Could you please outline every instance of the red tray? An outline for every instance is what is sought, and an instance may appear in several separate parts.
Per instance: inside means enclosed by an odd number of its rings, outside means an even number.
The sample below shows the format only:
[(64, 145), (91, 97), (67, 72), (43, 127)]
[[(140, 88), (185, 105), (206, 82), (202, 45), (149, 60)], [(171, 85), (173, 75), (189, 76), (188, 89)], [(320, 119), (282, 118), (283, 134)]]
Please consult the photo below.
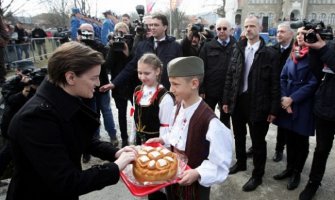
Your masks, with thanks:
[[(151, 185), (145, 186), (146, 185), (140, 186), (135, 184), (130, 181), (123, 171), (121, 171), (120, 174), (121, 178), (125, 184), (128, 188), (131, 193), (135, 196), (141, 197), (152, 193), (172, 184), (176, 183), (181, 179), (179, 178), (175, 178), (177, 179), (164, 183), (155, 185)], [(159, 143), (147, 143), (149, 144), (145, 144), (145, 145), (154, 147), (163, 146)], [(185, 170), (191, 169), (187, 164)]]

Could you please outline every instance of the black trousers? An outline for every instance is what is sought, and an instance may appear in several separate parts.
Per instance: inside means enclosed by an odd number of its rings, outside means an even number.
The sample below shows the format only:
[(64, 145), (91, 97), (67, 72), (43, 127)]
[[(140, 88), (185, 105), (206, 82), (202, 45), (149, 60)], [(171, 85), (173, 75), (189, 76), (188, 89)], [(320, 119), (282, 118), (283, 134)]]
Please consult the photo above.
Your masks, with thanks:
[(304, 166), (308, 156), (309, 152), (309, 136), (304, 136), (287, 129), (283, 129), (283, 130), (286, 134), (287, 138), (287, 168), (288, 170), (300, 173), (302, 172)]
[(278, 152), (283, 152), (286, 142), (286, 137), (285, 130), (282, 129), (284, 128), (277, 127), (277, 131), (276, 144), (275, 151)]
[(12, 156), (11, 151), (11, 147), (7, 140), (6, 142), (2, 147), (0, 151), (0, 176), (1, 178), (4, 174), (8, 166), (13, 159)]
[(220, 120), (226, 127), (230, 128), (230, 115), (224, 112), (222, 108), (223, 104), (222, 106), (221, 98), (220, 97), (216, 97), (206, 96), (204, 100), (212, 109), (214, 111), (217, 104), (219, 105), (220, 116)]
[(311, 171), (309, 177), (311, 181), (319, 183), (322, 181), (325, 171), (327, 160), (333, 144), (333, 142), (335, 131), (335, 125), (334, 121), (330, 121), (326, 120), (316, 117), (316, 147), (315, 149), (313, 158)]
[(127, 111), (128, 99), (123, 97), (117, 96), (113, 96), (116, 106), (118, 110), (118, 119), (121, 135), (122, 141), (126, 141), (128, 140), (127, 125)]
[(246, 155), (246, 141), (247, 129), (246, 125), (248, 124), (250, 130), (251, 125), (249, 122), (249, 108), (247, 105), (247, 97), (243, 95), (242, 95), (237, 98), (235, 109), (232, 115), (232, 120), (233, 130), (235, 141), (235, 148), (237, 163), (242, 165), (246, 165), (247, 156)]
[(246, 164), (246, 158), (247, 160), (246, 151), (246, 138), (247, 130), (246, 125), (248, 124), (252, 143), (253, 151), (253, 159), (254, 169), (251, 175), (256, 178), (260, 178), (264, 175), (265, 167), (267, 152), (267, 144), (265, 140), (266, 135), (269, 127), (269, 123), (265, 120), (256, 122), (251, 122), (249, 118), (250, 114), (249, 107), (249, 99), (247, 94), (243, 93), (237, 99), (236, 106), (232, 118), (233, 128), (235, 140), (235, 145), (236, 157), (238, 164)]
[(4, 81), (6, 78), (6, 74), (5, 59), (5, 48), (1, 47), (0, 48), (0, 81)]

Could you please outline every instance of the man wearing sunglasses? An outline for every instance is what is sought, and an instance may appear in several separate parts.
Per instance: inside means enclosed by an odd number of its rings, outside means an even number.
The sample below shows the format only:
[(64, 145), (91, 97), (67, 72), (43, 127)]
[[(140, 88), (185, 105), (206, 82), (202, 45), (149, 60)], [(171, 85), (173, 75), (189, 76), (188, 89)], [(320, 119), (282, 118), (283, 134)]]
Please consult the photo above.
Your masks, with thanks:
[(278, 53), (270, 47), (266, 46), (264, 41), (259, 35), (261, 28), (260, 22), (258, 18), (254, 16), (249, 16), (245, 19), (244, 26), (246, 39), (243, 39), (236, 44), (233, 51), (231, 61), (228, 70), (225, 83), (223, 101), (223, 111), (231, 114), (235, 140), (235, 149), (237, 162), (230, 169), (230, 174), (234, 174), (240, 171), (246, 171), (246, 137), (247, 131), (246, 126), (248, 123), (253, 149), (253, 160), (254, 168), (252, 172), (252, 176), (243, 187), (243, 191), (254, 191), (262, 182), (262, 178), (264, 174), (267, 152), (267, 147), (265, 138), (269, 127), (269, 123), (273, 121), (279, 110), (280, 100), (280, 90), (279, 79), (280, 71)]
[(220, 120), (230, 129), (230, 119), (229, 114), (223, 112), (222, 107), (223, 87), (224, 89), (225, 78), (232, 53), (233, 47), (236, 41), (231, 35), (230, 37), (231, 26), (228, 20), (224, 18), (219, 18), (216, 23), (216, 37), (209, 41), (204, 44), (200, 52), (200, 57), (204, 60), (205, 74), (203, 84), (200, 92), (204, 98), (205, 101), (214, 111), (217, 104), (219, 104), (220, 116)]

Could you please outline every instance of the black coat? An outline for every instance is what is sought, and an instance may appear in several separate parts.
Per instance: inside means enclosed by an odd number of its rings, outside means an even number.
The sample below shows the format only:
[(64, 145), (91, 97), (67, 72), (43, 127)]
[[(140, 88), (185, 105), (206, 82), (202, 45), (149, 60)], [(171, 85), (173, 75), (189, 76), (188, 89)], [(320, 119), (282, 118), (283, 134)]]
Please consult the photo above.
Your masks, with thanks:
[(168, 62), (175, 58), (182, 56), (182, 50), (180, 45), (176, 42), (174, 37), (166, 36), (165, 40), (160, 42), (158, 47), (155, 51), (154, 46), (154, 38), (152, 37), (147, 40), (141, 41), (136, 48), (135, 54), (133, 58), (125, 67), (119, 75), (113, 80), (113, 84), (117, 87), (123, 84), (127, 80), (132, 77), (133, 73), (137, 73), (137, 63), (141, 56), (146, 53), (155, 53), (163, 63), (163, 72), (161, 78), (161, 83), (166, 89), (170, 89), (170, 85), (167, 74), (167, 66)]
[[(108, 52), (106, 59), (105, 65), (110, 72), (111, 76), (111, 80), (113, 83), (113, 81), (125, 67), (127, 64), (132, 58), (131, 54), (127, 57), (124, 53), (119, 51), (115, 51), (112, 46), (111, 46)], [(137, 73), (133, 73), (130, 78), (121, 85), (112, 90), (112, 95), (114, 98), (117, 97), (127, 99), (132, 99), (133, 93), (136, 86), (140, 84), (140, 82), (138, 79)]]
[(32, 38), (37, 38), (37, 40), (35, 40), (36, 44), (41, 44), (45, 43), (45, 42), (44, 38), (48, 36), (47, 35), (43, 29), (39, 28), (35, 28), (32, 32)]
[[(256, 53), (255, 52), (254, 60), (250, 69), (248, 80), (248, 91), (250, 98), (249, 105), (250, 111), (249, 116), (249, 120), (253, 122), (266, 120), (269, 114), (276, 115), (280, 108), (280, 76), (278, 54), (270, 47), (265, 46), (264, 39), (260, 38), (261, 42), (260, 46)], [(233, 114), (236, 103), (236, 100), (243, 86), (244, 62), (244, 54), (247, 43), (247, 39), (236, 42), (228, 70), (225, 83), (223, 100), (223, 104), (228, 106), (229, 112)]]
[(293, 38), (289, 46), (289, 47), (282, 52), (281, 51), (281, 47), (279, 43), (276, 44), (271, 47), (278, 53), (280, 62), (279, 64), (280, 70), (281, 71), (285, 64), (290, 54), (292, 49), (294, 39), (293, 41)]
[(230, 42), (224, 47), (218, 42), (217, 37), (207, 42), (205, 42), (200, 52), (200, 57), (203, 59), (204, 63), (205, 74), (203, 83), (200, 92), (205, 94), (206, 96), (217, 97), (222, 97), (223, 93), (226, 76), (233, 50), (233, 47), (236, 42), (234, 38), (230, 36)]
[[(321, 82), (319, 87), (315, 95), (314, 112), (316, 116), (322, 119), (331, 121), (335, 121), (335, 73), (335, 57), (335, 43), (331, 42), (326, 46), (325, 46), (319, 50), (310, 50), (310, 55), (313, 56), (312, 61), (313, 61), (310, 65), (316, 76), (319, 80)], [(334, 73), (323, 73), (322, 71), (324, 66), (323, 63)], [(322, 75), (323, 77), (321, 81)]]
[(78, 199), (80, 195), (96, 190), (102, 189), (105, 186), (117, 183), (119, 179), (119, 169), (115, 163), (108, 163), (90, 168), (86, 170), (82, 170), (81, 163), (81, 157), (84, 151), (105, 160), (114, 161), (114, 157), (117, 150), (109, 143), (100, 141), (92, 137), (99, 125), (98, 115), (84, 105), (80, 99), (70, 95), (60, 88), (45, 80), (39, 88), (35, 95), (25, 104), (13, 118), (9, 128), (9, 132), (10, 142), (12, 146), (15, 169), (7, 194), (7, 200), (11, 199), (58, 200)]
[(194, 46), (192, 46), (192, 41), (189, 40), (188, 37), (185, 37), (185, 38), (181, 40), (180, 44), (181, 44), (183, 56), (187, 57), (190, 56), (199, 56), (200, 49), (200, 45), (196, 47)]

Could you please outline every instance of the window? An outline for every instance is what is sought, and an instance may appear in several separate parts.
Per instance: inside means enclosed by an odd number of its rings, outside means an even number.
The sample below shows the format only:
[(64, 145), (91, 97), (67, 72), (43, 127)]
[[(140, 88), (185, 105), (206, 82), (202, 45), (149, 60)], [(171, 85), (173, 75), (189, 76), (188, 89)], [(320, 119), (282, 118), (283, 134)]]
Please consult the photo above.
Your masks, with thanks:
[(316, 13), (312, 13), (311, 16), (312, 21), (313, 19), (316, 20), (317, 18), (317, 17)]
[(335, 25), (335, 13), (332, 13), (331, 16), (330, 23), (334, 25)]
[(324, 22), (326, 25), (327, 23), (326, 24), (327, 16), (325, 13), (322, 13), (320, 17), (320, 20)]

